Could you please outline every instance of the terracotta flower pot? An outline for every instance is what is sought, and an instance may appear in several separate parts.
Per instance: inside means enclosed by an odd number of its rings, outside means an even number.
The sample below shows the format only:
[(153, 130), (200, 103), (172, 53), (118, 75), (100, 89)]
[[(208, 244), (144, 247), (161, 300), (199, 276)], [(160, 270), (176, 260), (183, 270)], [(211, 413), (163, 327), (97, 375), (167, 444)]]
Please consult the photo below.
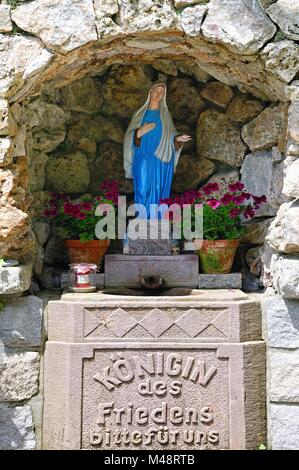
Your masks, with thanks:
[(239, 240), (202, 240), (202, 245), (200, 249), (196, 251), (199, 257), (202, 270), (204, 273), (213, 274), (220, 274), (229, 273), (231, 269), (236, 251), (236, 250), (239, 245)]
[(89, 263), (93, 263), (97, 265), (100, 265), (105, 254), (109, 246), (110, 242), (109, 240), (91, 240), (83, 243), (79, 240), (72, 240), (68, 239), (64, 241), (64, 245), (68, 250), (68, 254), (70, 263), (82, 263), (80, 262)]

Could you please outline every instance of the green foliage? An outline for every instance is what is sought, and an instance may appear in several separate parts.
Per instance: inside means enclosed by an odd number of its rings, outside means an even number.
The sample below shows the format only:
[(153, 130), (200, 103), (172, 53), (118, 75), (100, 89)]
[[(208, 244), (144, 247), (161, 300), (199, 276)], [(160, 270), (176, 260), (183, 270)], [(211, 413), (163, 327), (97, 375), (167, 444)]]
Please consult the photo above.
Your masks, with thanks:
[[(116, 212), (119, 192), (118, 191), (118, 182), (114, 180), (110, 182), (103, 182), (100, 188), (103, 193), (91, 199), (81, 199), (71, 200), (70, 195), (62, 194), (51, 192), (51, 198), (41, 216), (49, 219), (57, 235), (64, 239), (68, 239), (79, 240), (83, 242), (96, 239), (96, 226), (101, 219), (106, 216), (107, 210), (112, 206), (116, 215)], [(103, 215), (96, 215), (97, 208), (101, 203), (107, 207), (101, 207), (105, 211)]]
[(237, 239), (246, 232), (246, 228), (241, 225), (241, 221), (240, 217), (231, 218), (229, 214), (231, 210), (234, 206), (233, 202), (228, 205), (218, 207), (216, 210), (204, 202), (203, 207), (203, 238), (207, 240), (228, 239)]
[(260, 444), (257, 449), (258, 450), (267, 450), (267, 448), (265, 444)]
[(4, 309), (6, 307), (7, 303), (6, 299), (5, 301), (0, 295), (0, 311)]

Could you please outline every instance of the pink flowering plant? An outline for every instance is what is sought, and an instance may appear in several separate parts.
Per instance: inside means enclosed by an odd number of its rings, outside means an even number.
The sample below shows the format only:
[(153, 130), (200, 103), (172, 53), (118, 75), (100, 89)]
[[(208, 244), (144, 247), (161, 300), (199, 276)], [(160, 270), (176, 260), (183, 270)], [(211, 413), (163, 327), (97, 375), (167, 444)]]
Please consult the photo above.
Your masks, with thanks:
[(116, 210), (119, 193), (118, 189), (119, 185), (117, 180), (112, 181), (104, 181), (99, 187), (101, 194), (90, 199), (79, 200), (77, 199), (72, 201), (69, 195), (54, 192), (50, 192), (51, 199), (49, 201), (47, 206), (43, 212), (42, 216), (50, 220), (55, 228), (57, 234), (64, 239), (70, 239), (79, 240), (83, 242), (96, 239), (95, 231), (96, 223), (104, 216), (95, 216), (96, 207), (100, 204), (107, 204), (112, 205)]
[[(266, 195), (256, 196), (244, 190), (244, 184), (237, 180), (236, 182), (228, 185), (226, 191), (223, 195), (219, 194), (220, 189), (218, 183), (208, 183), (199, 190), (192, 189), (174, 197), (161, 200), (160, 202), (169, 206), (174, 203), (182, 207), (187, 204), (191, 204), (191, 216), (192, 220), (191, 227), (193, 231), (195, 224), (195, 204), (203, 204), (203, 239), (209, 240), (232, 239), (238, 239), (246, 232), (246, 228), (243, 224), (244, 220), (252, 218), (261, 205), (267, 201)], [(170, 219), (172, 215), (170, 211), (169, 215)]]

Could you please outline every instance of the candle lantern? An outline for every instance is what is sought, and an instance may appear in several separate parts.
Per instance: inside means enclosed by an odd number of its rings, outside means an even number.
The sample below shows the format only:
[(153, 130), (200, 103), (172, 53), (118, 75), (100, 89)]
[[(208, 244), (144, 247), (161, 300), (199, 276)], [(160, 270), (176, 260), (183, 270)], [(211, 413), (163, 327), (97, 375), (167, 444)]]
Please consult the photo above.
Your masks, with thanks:
[(70, 289), (76, 292), (91, 292), (96, 291), (96, 279), (97, 265), (89, 263), (72, 263), (68, 266), (70, 266)]

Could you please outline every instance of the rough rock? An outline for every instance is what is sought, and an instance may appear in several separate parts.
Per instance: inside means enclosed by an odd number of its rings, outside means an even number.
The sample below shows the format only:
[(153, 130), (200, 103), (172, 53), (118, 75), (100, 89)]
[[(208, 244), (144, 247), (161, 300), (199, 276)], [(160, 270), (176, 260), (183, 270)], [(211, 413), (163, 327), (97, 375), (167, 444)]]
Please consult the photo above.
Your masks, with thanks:
[(10, 15), (11, 8), (9, 5), (1, 4), (0, 7), (0, 32), (8, 32), (12, 31), (13, 27), (13, 26)]
[(174, 76), (175, 78), (178, 74), (177, 66), (174, 61), (160, 60), (155, 60), (151, 65), (154, 69), (162, 72), (167, 75)]
[(224, 44), (230, 49), (239, 53), (248, 54), (254, 54), (268, 41), (273, 37), (276, 31), (276, 27), (270, 20), (256, 0), (210, 0), (208, 14), (202, 25), (202, 33), (205, 38), (214, 42), (219, 42)]
[[(44, 251), (43, 247), (38, 244), (37, 243), (37, 247), (32, 258), (33, 267), (33, 271), (35, 275), (37, 275), (41, 274), (43, 268), (44, 258)], [(31, 284), (29, 292), (35, 294), (34, 287), (34, 285), (32, 290), (32, 284)]]
[[(46, 103), (41, 100), (36, 100), (26, 106), (27, 111), (28, 125), (32, 130), (32, 146), (33, 148), (46, 153), (54, 150), (60, 143), (64, 141), (66, 133), (65, 126), (67, 116), (63, 109), (57, 105)], [(30, 138), (30, 134), (28, 132), (28, 138)]]
[(52, 266), (56, 266), (62, 264), (66, 264), (68, 261), (68, 256), (67, 251), (64, 245), (62, 238), (54, 234), (48, 240), (47, 244), (45, 245), (44, 260), (48, 265)]
[(278, 0), (258, 0), (258, 1), (260, 4), (264, 9), (266, 8), (276, 1)]
[(257, 292), (261, 291), (264, 287), (262, 281), (252, 273), (249, 269), (245, 263), (242, 268), (242, 290), (246, 292)]
[(0, 450), (31, 450), (35, 449), (36, 444), (33, 419), (31, 409), (29, 405), (12, 407), (12, 405), (0, 404), (0, 428), (5, 431), (0, 433)]
[(290, 104), (288, 114), (288, 131), (290, 138), (294, 140), (294, 142), (298, 144), (299, 142), (299, 103), (298, 105), (299, 98), (299, 94), (298, 96), (298, 100), (293, 103)]
[(290, 40), (284, 40), (267, 44), (261, 53), (261, 56), (265, 63), (266, 69), (274, 74), (279, 78), (288, 83), (293, 79), (299, 70), (299, 46), (294, 42)]
[(5, 98), (11, 96), (15, 91), (15, 87), (12, 86), (22, 84), (21, 78), (26, 68), (30, 66), (33, 62), (36, 62), (37, 58), (44, 48), (42, 43), (37, 37), (14, 35), (0, 34), (1, 49), (0, 62), (0, 96), (5, 97)]
[(176, 78), (171, 80), (168, 86), (167, 97), (167, 104), (170, 112), (173, 118), (176, 122), (183, 122), (193, 126), (196, 124), (199, 114), (206, 106), (204, 101), (200, 95), (200, 90), (195, 86), (191, 78)]
[(10, 164), (12, 161), (12, 142), (10, 138), (0, 138), (0, 167), (6, 166)]
[[(242, 137), (243, 139), (249, 147), (251, 151), (262, 150), (267, 149), (272, 147), (281, 141), (284, 143), (284, 135), (286, 127), (286, 107), (281, 105), (276, 107), (270, 107), (261, 112), (257, 117), (247, 124), (244, 125), (242, 129)], [(279, 146), (280, 150), (284, 150), (282, 142)]]
[(254, 247), (248, 250), (245, 256), (245, 258), (250, 270), (250, 272), (256, 276), (260, 276), (262, 266), (261, 265), (261, 257), (264, 249), (263, 245), (258, 247)]
[(49, 158), (46, 167), (46, 183), (47, 189), (65, 193), (77, 193), (86, 191), (90, 180), (90, 176), (88, 166), (88, 160), (85, 154), (79, 150), (71, 153), (64, 154)]
[(176, 61), (176, 64), (179, 70), (184, 74), (190, 77), (194, 77), (197, 81), (202, 82), (204, 83), (208, 81), (211, 76), (200, 68), (200, 67), (197, 63), (193, 61), (188, 60), (186, 61)]
[(26, 107), (26, 116), (29, 128), (50, 129), (58, 129), (66, 124), (67, 117), (65, 111), (61, 107), (54, 104), (44, 102), (40, 98), (30, 103)]
[(268, 234), (269, 228), (273, 218), (269, 218), (261, 220), (255, 219), (251, 219), (251, 220), (243, 224), (246, 229), (246, 233), (240, 238), (241, 243), (248, 243), (260, 245), (264, 243), (266, 235)]
[(191, 5), (199, 4), (208, 3), (209, 0), (174, 0), (174, 6), (178, 8), (183, 8), (187, 7)]
[(103, 105), (103, 112), (112, 115), (116, 115), (128, 118), (132, 114), (144, 103), (148, 95), (148, 92), (151, 86), (150, 70), (148, 68), (137, 65), (126, 66), (126, 65), (122, 67), (112, 67), (105, 76), (105, 81), (102, 88), (104, 102)]
[[(279, 147), (274, 146), (272, 149), (272, 159), (273, 163), (280, 163), (283, 159), (283, 158), (282, 154), (278, 148)], [(284, 163), (284, 169), (285, 167), (285, 161)]]
[(17, 125), (13, 117), (13, 113), (9, 111), (9, 107), (8, 100), (4, 99), (5, 98), (0, 98), (0, 135), (3, 136), (15, 136), (18, 130)]
[(34, 192), (43, 190), (45, 183), (45, 167), (48, 160), (48, 155), (44, 153), (40, 153), (36, 152), (31, 160), (29, 165), (30, 181), (30, 191)]
[(295, 253), (299, 253), (299, 201), (295, 200), (281, 205), (277, 213), (277, 215), (271, 224), (268, 231), (267, 239), (270, 244), (276, 251), (289, 254)]
[(173, 183), (173, 192), (182, 192), (187, 190), (191, 188), (197, 188), (199, 184), (214, 172), (215, 168), (215, 164), (207, 159), (195, 157), (190, 155), (181, 154), (177, 167)]
[(299, 5), (297, 0), (278, 0), (277, 2), (267, 8), (266, 12), (270, 17), (281, 29), (286, 37), (299, 41)]
[(35, 76), (38, 73), (42, 71), (49, 65), (51, 61), (54, 56), (55, 55), (46, 49), (43, 49), (37, 56), (37, 57), (31, 60), (27, 65), (24, 71), (22, 78), (25, 80)]
[(299, 269), (298, 256), (284, 255), (285, 256), (274, 254), (271, 259), (270, 270), (274, 289), (284, 298), (295, 299), (299, 299)]
[(89, 138), (83, 137), (78, 141), (78, 148), (83, 151), (82, 152), (86, 154), (89, 159), (93, 160), (96, 154), (97, 148), (96, 142), (88, 139)]
[[(57, 262), (55, 266), (43, 266), (42, 272), (37, 274), (37, 278), (40, 285), (42, 289), (46, 290), (50, 290), (55, 289), (59, 292), (60, 291), (61, 283), (61, 277), (63, 270), (65, 273), (65, 268), (57, 266)], [(66, 255), (66, 251), (64, 249), (64, 255)], [(56, 257), (58, 257), (58, 252), (56, 252)], [(67, 259), (65, 264), (69, 263)]]
[(299, 145), (297, 144), (293, 144), (289, 143), (287, 146), (287, 152), (286, 152), (288, 156), (294, 156), (298, 157), (299, 155)]
[(7, 304), (7, 305), (0, 313), (0, 338), (4, 343), (8, 347), (22, 348), (39, 347), (41, 344), (41, 324), (42, 320), (43, 304), (42, 300), (37, 297), (31, 295), (29, 296), (18, 298)]
[(291, 163), (285, 170), (285, 174), (282, 193), (289, 197), (298, 198), (299, 198), (299, 159), (297, 159)]
[(30, 398), (38, 392), (39, 365), (40, 359), (39, 353), (35, 352), (25, 352), (19, 353), (13, 352), (13, 353), (4, 353), (4, 369), (1, 374), (0, 379), (0, 401), (22, 401)]
[(95, 15), (96, 19), (101, 19), (105, 17), (106, 16), (111, 16), (117, 14), (119, 9), (117, 0), (94, 0), (94, 7)]
[(92, 143), (97, 143), (105, 141), (108, 138), (114, 142), (123, 143), (124, 134), (124, 130), (121, 123), (117, 117), (113, 116), (108, 117), (100, 115), (94, 117), (87, 115), (82, 115), (81, 120), (68, 128), (66, 143), (76, 147), (76, 146), (80, 147), (80, 143), (82, 138), (88, 139)]
[(228, 106), (227, 113), (228, 117), (233, 121), (241, 123), (245, 123), (251, 120), (259, 114), (263, 110), (263, 106), (261, 102), (253, 98), (246, 95), (239, 95), (232, 99)]
[(51, 232), (49, 224), (46, 220), (42, 219), (35, 219), (32, 224), (34, 232), (40, 245), (43, 246), (47, 241)]
[(264, 286), (268, 288), (268, 289), (272, 288), (273, 285), (271, 275), (271, 268), (270, 270), (272, 258), (276, 253), (267, 241), (265, 241), (264, 246), (264, 251), (261, 258), (262, 264), (262, 276), (261, 276)]
[(298, 387), (299, 377), (299, 370), (298, 366), (299, 360), (299, 349), (292, 350), (287, 350), (270, 348), (268, 356), (268, 362), (270, 370), (270, 378), (269, 397), (271, 401), (278, 402), (282, 402), (299, 403), (299, 391)]
[(24, 125), (20, 125), (22, 126), (19, 126), (17, 134), (14, 137), (12, 141), (12, 151), (13, 157), (27, 156), (26, 155), (26, 150), (25, 146), (26, 136), (26, 126)]
[(267, 202), (262, 204), (256, 212), (256, 218), (264, 215), (268, 216), (275, 215), (280, 205), (286, 199), (281, 194), (283, 182), (283, 163), (278, 164), (277, 166), (273, 165), (272, 156), (272, 151), (261, 151), (246, 155), (240, 171), (241, 171), (241, 182), (245, 184), (245, 189), (250, 193), (256, 196), (266, 195), (267, 199)]
[(299, 319), (298, 312), (299, 304), (298, 300), (293, 300), (283, 299), (276, 295), (272, 295), (264, 298), (262, 302), (262, 307), (266, 317), (266, 327), (267, 343), (270, 347), (281, 348), (299, 348)]
[(12, 20), (22, 29), (40, 38), (47, 47), (63, 53), (66, 53), (91, 41), (97, 40), (97, 36), (94, 25), (95, 19), (95, 14), (92, 0), (36, 0), (16, 7), (12, 12)]
[(217, 160), (229, 166), (241, 166), (243, 159), (245, 155), (246, 147), (241, 138), (239, 129), (234, 126), (226, 115), (214, 109), (208, 109), (200, 114), (196, 130), (196, 136), (198, 152), (200, 156), (208, 159)]
[(26, 264), (13, 267), (0, 267), (0, 294), (12, 294), (21, 293), (29, 289), (31, 280), (32, 270), (32, 264)]
[(61, 93), (65, 106), (72, 111), (81, 112), (89, 114), (95, 114), (100, 112), (103, 101), (101, 90), (101, 83), (96, 80), (89, 77), (84, 77), (83, 79), (76, 81), (72, 84), (61, 89)]
[(220, 82), (214, 81), (206, 84), (201, 92), (201, 96), (211, 102), (219, 106), (224, 109), (228, 106), (229, 103), (232, 99), (234, 95), (233, 89), (229, 86)]
[[(160, 31), (175, 30), (177, 27), (178, 19), (173, 6), (171, 0), (165, 0), (162, 2), (154, 2), (151, 0), (129, 0), (120, 3), (119, 20), (119, 24), (126, 33), (146, 31)], [(140, 11), (142, 11), (142, 15), (140, 15)]]
[(111, 179), (112, 177), (120, 182), (120, 192), (131, 193), (133, 190), (132, 180), (128, 180), (124, 178), (123, 161), (123, 149), (122, 145), (112, 141), (107, 140), (99, 145), (98, 152), (98, 156), (94, 163), (91, 164), (90, 169), (91, 180), (88, 189), (93, 195), (99, 194), (99, 185), (105, 180)]
[(299, 406), (292, 404), (282, 404), (270, 403), (269, 408), (269, 424), (271, 435), (272, 447), (271, 445), (272, 450), (297, 450), (299, 447)]
[(198, 36), (200, 32), (201, 28), (202, 21), (207, 10), (207, 5), (198, 5), (190, 7), (184, 9), (181, 15), (181, 26), (185, 33), (189, 36)]
[(105, 17), (99, 20), (98, 21), (97, 19), (95, 24), (99, 40), (101, 40), (102, 43), (117, 39), (117, 37), (123, 36), (124, 35), (124, 31), (109, 17)]

